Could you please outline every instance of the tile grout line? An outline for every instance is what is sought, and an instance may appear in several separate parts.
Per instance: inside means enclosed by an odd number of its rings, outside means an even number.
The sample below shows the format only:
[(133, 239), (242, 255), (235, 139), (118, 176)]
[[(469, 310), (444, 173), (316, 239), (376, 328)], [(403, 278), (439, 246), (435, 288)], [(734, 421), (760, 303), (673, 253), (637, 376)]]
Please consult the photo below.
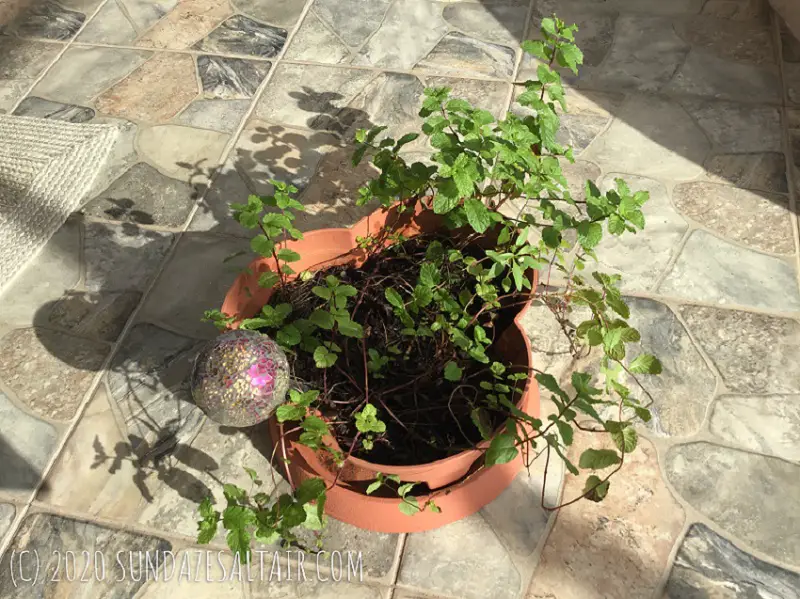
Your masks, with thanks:
[[(19, 106), (31, 93), (39, 83), (51, 70), (60, 60), (63, 56), (72, 46), (78, 37), (104, 7), (109, 2), (114, 0), (103, 0), (76, 32), (74, 36), (64, 44), (62, 50), (58, 53), (50, 64), (35, 78), (30, 86), (20, 99), (13, 103), (7, 114), (12, 115)], [(25, 40), (27, 38), (16, 38), (18, 39)], [(2, 544), (0, 544), (0, 551), (2, 548)]]

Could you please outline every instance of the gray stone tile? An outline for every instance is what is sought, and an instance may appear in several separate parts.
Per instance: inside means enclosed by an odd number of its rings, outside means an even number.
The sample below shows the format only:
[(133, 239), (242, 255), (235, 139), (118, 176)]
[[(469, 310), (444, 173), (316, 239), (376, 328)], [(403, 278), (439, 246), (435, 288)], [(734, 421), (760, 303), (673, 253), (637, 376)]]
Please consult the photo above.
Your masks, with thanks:
[(702, 14), (723, 19), (729, 19), (737, 21), (755, 21), (762, 24), (769, 24), (769, 8), (760, 2), (745, 2), (741, 0), (707, 0), (703, 6)]
[(714, 183), (692, 182), (679, 184), (673, 191), (675, 204), (681, 213), (724, 237), (756, 249), (781, 254), (793, 254), (795, 250), (791, 218), (789, 207), (788, 198), (784, 196), (751, 191)]
[(293, 27), (300, 17), (305, 3), (294, 0), (273, 0), (269, 2), (264, 2), (260, 0), (233, 0), (232, 3), (237, 11), (255, 19), (262, 21), (287, 29)]
[(596, 163), (604, 169), (647, 177), (677, 180), (692, 180), (703, 172), (702, 165), (710, 146), (706, 137), (680, 105), (668, 99), (652, 97), (630, 96), (615, 114), (616, 118), (605, 132), (599, 136), (582, 157)]
[(83, 208), (82, 212), (91, 217), (139, 224), (178, 227), (184, 223), (197, 197), (197, 190), (189, 184), (166, 177), (150, 166), (144, 163), (137, 163), (102, 193)]
[[(596, 7), (600, 3), (607, 9), (627, 13), (637, 13), (653, 15), (695, 15), (700, 12), (706, 0), (674, 0), (666, 4), (660, 0), (579, 0), (575, 5), (586, 7)], [(558, 9), (563, 2), (559, 0), (539, 0), (542, 10), (547, 14), (558, 13)]]
[[(361, 552), (363, 560), (363, 576), (375, 579), (385, 578), (390, 572), (393, 564), (399, 538), (398, 534), (381, 533), (360, 529), (332, 518), (328, 518), (326, 527), (319, 536), (323, 550), (331, 552), (339, 551), (344, 557), (348, 551), (354, 555)], [(315, 534), (304, 529), (300, 531), (301, 541), (305, 542), (307, 547), (314, 548)], [(330, 557), (326, 564), (330, 565)]]
[(306, 211), (299, 214), (294, 224), (302, 231), (307, 231), (331, 227), (348, 227), (375, 211), (379, 207), (375, 201), (362, 206), (356, 206), (355, 202), (358, 195), (358, 189), (378, 173), (371, 163), (364, 161), (354, 169), (352, 165), (352, 147), (343, 147), (327, 154), (319, 161), (316, 171), (299, 199)]
[(671, 93), (710, 97), (720, 99), (772, 103), (777, 104), (781, 102), (781, 86), (777, 66), (766, 64), (761, 65), (732, 62), (693, 48), (664, 91)]
[(451, 25), (467, 35), (490, 42), (498, 43), (515, 48), (522, 41), (525, 31), (527, 12), (527, 7), (523, 5), (491, 5), (485, 6), (480, 3), (456, 3), (447, 5), (443, 12), (444, 19)]
[[(186, 234), (178, 244), (176, 250), (150, 294), (140, 314), (141, 318), (161, 322), (189, 336), (200, 338), (212, 338), (218, 334), (213, 324), (201, 321), (204, 311), (221, 307), (226, 293), (236, 277), (255, 257), (250, 250), (249, 242), (241, 239), (223, 238), (199, 234)], [(247, 253), (225, 263), (226, 258), (242, 250)], [(180, 294), (175, 293), (176, 286), (182, 290)], [(198, 270), (196, 264), (202, 264), (203, 268)]]
[[(240, 580), (238, 566), (234, 563), (232, 554), (207, 553), (192, 548), (175, 554), (175, 575), (170, 577), (168, 571), (166, 576), (161, 576), (146, 583), (141, 593), (135, 599), (161, 599), (166, 596), (172, 599), (244, 599), (244, 588), (247, 583), (241, 582), (247, 579), (247, 569), (243, 572)], [(190, 571), (203, 573), (198, 576), (178, 576), (182, 566)], [(251, 576), (257, 577), (259, 566), (253, 563)], [(266, 571), (272, 562), (265, 562)]]
[(354, 62), (360, 64), (399, 69), (409, 69), (430, 52), (448, 30), (447, 24), (442, 17), (442, 7), (441, 3), (425, 0), (396, 0), (389, 8), (380, 26), (360, 51)]
[[(600, 133), (604, 131), (619, 110), (625, 99), (624, 95), (609, 93), (570, 89), (567, 92), (567, 101), (568, 111), (560, 113), (561, 125), (557, 135), (557, 141), (561, 144), (573, 148), (577, 155), (588, 147)], [(512, 112), (524, 115), (533, 114), (530, 110), (519, 105), (516, 101), (516, 96), (524, 92), (524, 88), (518, 88), (515, 94), (515, 98), (511, 108)]]
[(55, 326), (65, 329), (77, 335), (111, 343), (117, 340), (130, 316), (141, 300), (142, 293), (138, 291), (104, 292), (97, 293), (77, 290), (69, 292), (53, 306), (48, 316), (38, 322), (44, 326)]
[(800, 104), (800, 63), (784, 63), (784, 77), (787, 96), (791, 103), (795, 104)]
[(16, 513), (16, 507), (12, 504), (2, 503), (0, 506), (0, 542), (5, 539), (6, 534), (14, 520)]
[(238, 54), (263, 58), (272, 58), (277, 56), (283, 48), (288, 34), (286, 30), (257, 22), (249, 18), (237, 15), (226, 20), (206, 37), (195, 45), (195, 49), (207, 52)]
[[(269, 181), (273, 179), (290, 183), (302, 192), (307, 186), (314, 174), (321, 159), (331, 152), (343, 151), (339, 139), (329, 133), (287, 128), (252, 119), (243, 131), (229, 159), (228, 174), (233, 168), (256, 194), (269, 195), (273, 189)], [(233, 201), (239, 202), (246, 197), (240, 194), (235, 199), (227, 198), (226, 205)]]
[(407, 537), (397, 584), (469, 599), (499, 599), (517, 595), (527, 581), (523, 582), (508, 553), (486, 522), (478, 513), (455, 523), (428, 532), (411, 534)]
[(95, 116), (95, 112), (92, 108), (50, 101), (32, 96), (24, 99), (14, 111), (15, 115), (58, 120), (76, 123), (83, 123), (91, 120)]
[[(511, 85), (503, 82), (485, 80), (465, 79), (452, 77), (424, 76), (424, 87), (449, 87), (451, 91), (451, 97), (464, 99), (468, 101), (475, 107), (489, 111), (498, 119), (502, 118), (504, 114), (506, 101)], [(417, 108), (422, 107), (420, 101)]]
[[(631, 310), (630, 324), (641, 333), (641, 342), (629, 346), (629, 356), (631, 360), (640, 353), (647, 352), (658, 356), (664, 368), (660, 376), (639, 376), (642, 383), (654, 398), (652, 409), (653, 418), (649, 426), (659, 434), (671, 436), (691, 436), (700, 430), (708, 407), (714, 395), (716, 384), (715, 377), (692, 342), (683, 326), (672, 311), (665, 305), (651, 300), (636, 298), (626, 298)], [(632, 380), (628, 382), (630, 386), (643, 403), (647, 403), (647, 399)]]
[[(654, 445), (641, 437), (636, 450), (626, 455), (623, 469), (613, 476), (607, 500), (600, 503), (582, 500), (559, 512), (539, 558), (535, 574), (528, 586), (528, 598), (533, 599), (549, 599), (553, 597), (568, 599), (601, 598), (649, 598), (657, 596), (662, 574), (668, 567), (673, 546), (680, 536), (685, 518), (684, 511), (662, 479), (658, 456)], [(570, 447), (570, 455), (578, 457), (587, 448), (611, 448), (613, 444), (592, 434), (576, 431), (574, 444)], [(567, 476), (564, 487), (564, 501), (581, 496), (585, 483), (585, 476)]]
[(113, 0), (105, 3), (98, 13), (81, 32), (76, 40), (82, 43), (132, 45), (138, 34), (136, 28), (123, 11), (120, 3)]
[(703, 17), (695, 17), (676, 24), (676, 32), (693, 47), (710, 53), (721, 58), (742, 62), (758, 64), (775, 62), (771, 31), (768, 25), (752, 21), (746, 22)]
[[(545, 460), (543, 455), (531, 465), (530, 470), (522, 470), (507, 489), (495, 500), (480, 510), (481, 514), (507, 549), (524, 579), (527, 568), (532, 568), (531, 557), (544, 538), (544, 533), (551, 514), (542, 507), (542, 489), (544, 481)], [(549, 507), (558, 505), (564, 473), (564, 463), (560, 460), (551, 460), (548, 470), (544, 500), (544, 504)], [(549, 411), (554, 409), (551, 404)]]
[(724, 154), (716, 155), (707, 160), (705, 167), (709, 178), (718, 182), (729, 183), (741, 188), (776, 193), (787, 194), (789, 190), (786, 171), (786, 160), (784, 154), (779, 152), (768, 153)]
[(182, 445), (189, 444), (203, 424), (204, 414), (194, 405), (189, 388), (189, 379), (194, 359), (199, 348), (197, 341), (171, 333), (153, 325), (142, 323), (135, 326), (124, 342), (119, 354), (114, 359), (107, 376), (111, 395), (122, 417), (121, 429), (125, 431), (131, 451), (144, 461), (144, 456), (150, 454), (154, 460), (175, 451)]
[(229, 99), (251, 99), (271, 67), (271, 62), (202, 55), (198, 57), (197, 64), (204, 97), (208, 98)]
[(68, 421), (72, 419), (109, 351), (107, 344), (90, 341), (55, 331), (37, 328), (12, 331), (0, 340), (0, 380), (34, 413), (53, 420)]
[[(352, 47), (357, 47), (364, 43), (369, 37), (380, 25), (391, 3), (391, 0), (357, 0), (357, 2), (340, 0), (316, 0), (314, 4), (314, 10), (319, 17), (332, 28), (345, 43)], [(359, 15), (357, 19), (352, 18), (353, 13)]]
[(56, 448), (60, 435), (59, 431), (52, 425), (33, 416), (15, 405), (4, 393), (0, 392), (0, 415), (4, 424), (0, 439), (0, 458), (4, 466), (0, 472), (0, 487), (3, 491), (15, 494), (30, 493), (39, 482), (42, 473)]
[(137, 146), (142, 157), (154, 166), (163, 174), (169, 177), (197, 185), (205, 184), (213, 170), (218, 167), (220, 158), (231, 136), (220, 132), (176, 125), (158, 125), (142, 130), (137, 139)]
[[(158, 558), (162, 564), (165, 560), (164, 552), (172, 550), (171, 544), (163, 539), (131, 533), (54, 515), (38, 513), (27, 515), (10, 549), (18, 554), (24, 550), (40, 556), (40, 573), (50, 574), (39, 576), (36, 582), (24, 586), (12, 580), (11, 565), (11, 552), (6, 552), (2, 559), (3, 570), (0, 574), (0, 594), (9, 599), (18, 599), (34, 597), (70, 596), (77, 597), (80, 592), (92, 597), (106, 597), (110, 599), (121, 599), (133, 596), (142, 585), (146, 578), (131, 570), (128, 554), (134, 559), (134, 567), (138, 568), (138, 557), (148, 551), (154, 560)], [(101, 554), (106, 565), (106, 576), (100, 576), (99, 568), (95, 577), (95, 564), (81, 554), (88, 549), (98, 561)], [(76, 556), (76, 574), (71, 579), (66, 576), (64, 557), (69, 551)], [(124, 564), (126, 575), (123, 580), (116, 558), (119, 551)], [(37, 564), (31, 563), (24, 575), (32, 579)], [(93, 573), (81, 582), (76, 582), (84, 570)], [(53, 572), (57, 572), (61, 575), (53, 581)]]
[(729, 303), (777, 311), (800, 311), (800, 292), (797, 285), (796, 274), (793, 264), (789, 261), (759, 253), (725, 241), (701, 230), (697, 230), (692, 233), (673, 268), (659, 287), (658, 292), (662, 294), (694, 300), (720, 304)]
[(653, 92), (661, 90), (669, 83), (677, 69), (683, 63), (690, 46), (677, 36), (673, 27), (672, 20), (668, 18), (632, 15), (623, 15), (616, 20), (614, 43), (602, 65), (579, 72), (578, 81), (592, 86), (615, 91), (622, 90)]
[(103, 167), (98, 174), (86, 198), (92, 198), (102, 192), (116, 179), (140, 160), (134, 144), (138, 129), (135, 124), (127, 120), (101, 116), (97, 116), (92, 120), (92, 124), (107, 124), (114, 125), (119, 131), (116, 141)]
[(782, 131), (780, 109), (770, 106), (758, 106), (728, 102), (696, 99), (694, 100), (682, 100), (681, 104), (696, 121), (718, 151), (729, 153), (766, 152), (782, 152)]
[(178, 4), (180, 0), (116, 0), (119, 5), (124, 6), (125, 11), (138, 32), (144, 32), (175, 8)]
[[(644, 231), (637, 233), (624, 233), (620, 236), (615, 236), (605, 231), (603, 238), (596, 249), (598, 259), (597, 270), (622, 274), (622, 291), (650, 291), (664, 271), (688, 228), (687, 223), (675, 209), (664, 186), (655, 180), (642, 177), (611, 173), (605, 176), (600, 183), (602, 191), (615, 188), (614, 180), (619, 177), (626, 181), (632, 190), (649, 192), (650, 198), (643, 208), (646, 225)], [(589, 269), (594, 269), (594, 264), (589, 263)]]
[(212, 100), (201, 99), (193, 102), (179, 115), (174, 119), (178, 123), (197, 128), (208, 129), (230, 134), (235, 133), (250, 105), (250, 100)]
[(83, 105), (88, 103), (97, 95), (132, 72), (151, 56), (151, 52), (97, 47), (71, 47), (61, 57), (58, 62), (36, 86), (33, 93), (38, 96), (60, 102)]
[(51, 0), (32, 4), (28, 7), (17, 21), (7, 29), (21, 37), (66, 41), (74, 37), (86, 19), (86, 15), (66, 8)]
[(418, 69), (456, 75), (465, 75), (476, 74), (500, 78), (510, 78), (513, 74), (515, 62), (515, 51), (506, 46), (482, 41), (472, 38), (460, 33), (454, 32), (446, 35), (433, 49), (430, 53), (417, 64)]
[(302, 24), (285, 53), (285, 59), (330, 64), (339, 64), (348, 62), (352, 57), (348, 48), (315, 14), (312, 9), (306, 16)]
[(352, 110), (348, 110), (347, 106), (365, 87), (375, 76), (373, 72), (317, 66), (282, 64), (277, 69), (272, 79), (256, 105), (255, 115), (259, 118), (298, 127), (312, 128), (315, 123), (318, 129), (337, 130), (344, 128), (343, 123), (335, 127), (333, 121), (345, 121), (362, 120), (365, 116)]
[(131, 224), (115, 225), (93, 222), (85, 225), (85, 285), (88, 291), (107, 292), (129, 290), (144, 291), (154, 276), (173, 240), (173, 234), (141, 229)]
[(715, 402), (710, 420), (710, 431), (715, 435), (733, 445), (800, 463), (800, 395), (777, 395), (763, 396), (741, 395), (723, 395)]
[(11, 111), (19, 100), (27, 93), (28, 89), (32, 83), (32, 80), (18, 80), (4, 81), (0, 80), (0, 114), (5, 114)]
[(32, 79), (37, 77), (55, 58), (58, 53), (63, 49), (63, 45), (36, 41), (25, 40), (0, 32), (0, 50), (4, 58), (0, 66), (0, 79), (6, 80), (11, 79)]
[(794, 320), (752, 313), (695, 306), (683, 306), (680, 312), (693, 336), (718, 369), (728, 389), (733, 392), (754, 394), (775, 393), (800, 393), (800, 367), (794, 357), (800, 349), (800, 323)]
[(720, 592), (725, 593), (719, 597), (751, 597), (755, 599), (768, 599), (774, 597), (785, 599), (797, 599), (800, 595), (800, 575), (765, 562), (750, 555), (702, 524), (694, 524), (688, 531), (681, 545), (667, 583), (664, 599), (700, 599), (704, 597), (711, 597)]
[(389, 72), (376, 74), (368, 71), (316, 66), (282, 64), (259, 101), (255, 113), (257, 118), (293, 126), (335, 133), (350, 142), (357, 128), (367, 128), (378, 124), (388, 126), (387, 134), (398, 137), (410, 130), (417, 130), (421, 122), (418, 113), (424, 87), (419, 79), (411, 75)]
[[(800, 466), (778, 459), (765, 457), (704, 443), (694, 443), (675, 447), (667, 453), (665, 467), (669, 480), (684, 499), (728, 533), (740, 539), (754, 548), (779, 561), (796, 566), (800, 563), (800, 550), (795, 533), (800, 525), (800, 516), (784, 507), (800, 501), (800, 487), (796, 483), (800, 474)], [(763, 493), (768, 488), (771, 493)]]
[(219, 169), (212, 185), (201, 199), (190, 224), (188, 230), (193, 231), (211, 231), (215, 233), (246, 237), (251, 237), (258, 233), (258, 229), (245, 229), (234, 220), (229, 204), (245, 200), (252, 192), (242, 176), (236, 169), (234, 164), (235, 160), (232, 156), (225, 165)]
[(41, 502), (92, 516), (98, 516), (131, 521), (152, 494), (151, 489), (158, 484), (154, 469), (140, 465), (137, 456), (132, 449), (134, 442), (139, 443), (140, 439), (131, 439), (123, 421), (117, 417), (106, 395), (105, 386), (101, 385), (90, 402), (55, 463), (37, 497)]
[(332, 581), (332, 574), (319, 573), (323, 581), (316, 580), (316, 566), (307, 564), (305, 568), (308, 576), (307, 580), (294, 583), (282, 582), (268, 582), (266, 575), (264, 581), (258, 581), (252, 584), (251, 589), (252, 599), (337, 599), (342, 596), (351, 599), (383, 599), (385, 591), (378, 588), (346, 582), (346, 573), (341, 582)]
[(41, 251), (4, 291), (0, 299), (0, 324), (15, 326), (29, 326), (46, 318), (55, 302), (78, 283), (81, 275), (80, 257), (81, 249), (81, 226), (78, 218), (70, 218), (50, 239)]

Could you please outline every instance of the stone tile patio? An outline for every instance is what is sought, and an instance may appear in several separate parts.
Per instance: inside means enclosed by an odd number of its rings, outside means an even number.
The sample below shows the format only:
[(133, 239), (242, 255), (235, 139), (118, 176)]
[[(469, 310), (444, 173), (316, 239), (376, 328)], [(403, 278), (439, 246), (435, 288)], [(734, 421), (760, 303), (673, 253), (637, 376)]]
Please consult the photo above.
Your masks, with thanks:
[[(800, 164), (800, 46), (759, 2), (748, 0), (356, 0), (63, 0), (32, 3), (0, 0), (0, 111), (76, 122), (117, 123), (124, 132), (84, 208), (72, 216), (0, 300), (0, 597), (269, 597), (385, 599), (575, 599), (800, 598), (800, 473), (800, 288), (798, 284), (798, 168)], [(363, 581), (177, 583), (145, 582), (39, 583), (33, 590), (10, 579), (12, 552), (151, 550), (194, 555), (196, 503), (226, 479), (245, 483), (244, 464), (270, 480), (263, 429), (232, 431), (207, 420), (191, 402), (185, 382), (195, 350), (216, 331), (199, 319), (204, 309), (217, 307), (243, 262), (222, 260), (248, 246), (247, 235), (229, 217), (227, 205), (251, 193), (267, 193), (273, 176), (297, 184), (309, 212), (299, 224), (303, 230), (352, 224), (368, 209), (353, 206), (354, 192), (371, 170), (347, 166), (354, 129), (378, 123), (400, 133), (418, 125), (417, 107), (425, 85), (445, 85), (498, 115), (514, 109), (515, 85), (536, 67), (518, 51), (518, 41), (552, 11), (577, 25), (587, 67), (569, 82), (570, 113), (563, 119), (562, 140), (576, 146), (577, 163), (568, 169), (571, 186), (590, 176), (606, 186), (620, 175), (651, 194), (646, 233), (601, 247), (602, 269), (621, 273), (644, 343), (664, 359), (665, 372), (656, 388), (655, 418), (603, 504), (581, 502), (554, 515), (541, 508), (542, 467), (521, 475), (501, 497), (471, 518), (425, 534), (383, 536), (333, 522), (325, 538), (328, 550), (363, 552)], [(565, 368), (534, 310), (527, 322), (538, 362), (559, 370)], [(548, 505), (575, 494), (582, 482), (551, 470), (545, 495)], [(225, 548), (221, 534), (211, 548)]]

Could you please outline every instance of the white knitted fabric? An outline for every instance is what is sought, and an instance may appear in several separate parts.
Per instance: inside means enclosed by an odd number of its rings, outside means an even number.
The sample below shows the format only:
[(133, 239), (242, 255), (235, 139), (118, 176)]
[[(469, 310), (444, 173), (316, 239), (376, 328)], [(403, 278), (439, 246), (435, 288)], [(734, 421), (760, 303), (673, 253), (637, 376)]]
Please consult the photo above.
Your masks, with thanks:
[(5, 115), (0, 115), (0, 289), (6, 286), (13, 277), (45, 244), (54, 233), (63, 225), (70, 213), (79, 207), (105, 162), (118, 135), (118, 130), (112, 125), (79, 124), (45, 119)]

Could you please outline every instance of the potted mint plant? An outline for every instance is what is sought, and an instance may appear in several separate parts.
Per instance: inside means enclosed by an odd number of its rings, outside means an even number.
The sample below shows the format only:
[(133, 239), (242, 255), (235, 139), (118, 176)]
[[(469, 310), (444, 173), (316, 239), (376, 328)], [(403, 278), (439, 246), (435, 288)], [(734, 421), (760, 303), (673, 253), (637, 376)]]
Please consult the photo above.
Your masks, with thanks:
[[(383, 126), (357, 132), (354, 165), (368, 157), (381, 173), (362, 188), (357, 203), (379, 202), (378, 210), (349, 229), (326, 229), (303, 234), (292, 224), (302, 207), (292, 186), (274, 180), (274, 194), (234, 205), (234, 217), (245, 227), (260, 230), (251, 243), (257, 257), (230, 290), (221, 309), (206, 313), (220, 328), (255, 329), (271, 336), (287, 351), (298, 384), (269, 422), (275, 468), (282, 469), (293, 489), (291, 493), (250, 493), (232, 485), (224, 485), (227, 507), (220, 513), (207, 498), (201, 506), (199, 542), (210, 542), (222, 521), (233, 551), (248, 553), (251, 541), (297, 543), (296, 527), (320, 529), (327, 514), (361, 527), (389, 532), (410, 532), (434, 528), (469, 515), (498, 496), (521, 470), (538, 457), (564, 460), (571, 474), (589, 471), (582, 498), (600, 502), (609, 491), (610, 478), (636, 446), (635, 420), (650, 418), (639, 376), (659, 374), (661, 363), (649, 353), (629, 358), (625, 345), (639, 341), (639, 333), (626, 322), (630, 312), (619, 290), (619, 277), (596, 272), (586, 278), (580, 274), (603, 236), (642, 230), (647, 192), (632, 192), (621, 179), (606, 193), (587, 181), (585, 199), (571, 198), (559, 160), (573, 161), (572, 150), (557, 143), (558, 108), (567, 109), (558, 67), (577, 71), (583, 56), (574, 43), (575, 28), (554, 17), (541, 22), (542, 40), (523, 42), (523, 49), (539, 61), (536, 80), (528, 81), (518, 100), (529, 116), (510, 114), (501, 120), (440, 88), (427, 89), (420, 113), (432, 151), (430, 164), (406, 162), (401, 149), (420, 135), (412, 132), (396, 140), (385, 137)], [(603, 383), (598, 385), (589, 372), (573, 372), (566, 386), (531, 361), (530, 343), (518, 323), (533, 301), (544, 303), (560, 324), (574, 352), (599, 351)], [(567, 455), (576, 427), (607, 433), (615, 448), (586, 449), (574, 465)], [(539, 418), (539, 390), (547, 393), (558, 410), (545, 421)], [(576, 305), (589, 315), (579, 326), (570, 323)], [(539, 285), (556, 271), (564, 282), (561, 286)], [(614, 465), (612, 474), (597, 474)]]

